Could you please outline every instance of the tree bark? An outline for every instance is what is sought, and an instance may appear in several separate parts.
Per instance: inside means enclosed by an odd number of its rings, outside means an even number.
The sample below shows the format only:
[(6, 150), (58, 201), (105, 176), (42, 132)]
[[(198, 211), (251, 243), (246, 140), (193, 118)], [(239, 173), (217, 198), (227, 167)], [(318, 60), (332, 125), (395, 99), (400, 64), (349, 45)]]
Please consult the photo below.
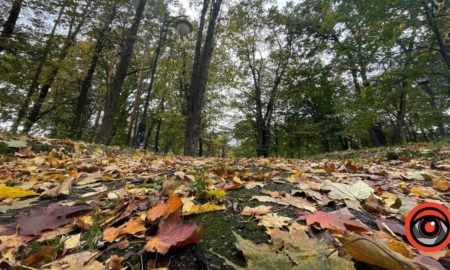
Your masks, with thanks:
[(442, 57), (443, 61), (447, 66), (450, 72), (450, 57), (448, 49), (448, 47), (445, 43), (444, 39), (437, 23), (435, 19), (435, 14), (434, 10), (430, 7), (429, 7), (427, 2), (426, 0), (422, 0), (422, 5), (426, 14), (427, 19), (429, 28), (434, 34), (436, 38), (440, 50), (439, 50)]
[(22, 8), (23, 0), (14, 0), (7, 19), (3, 25), (3, 29), (1, 34), (0, 37), (0, 54), (5, 48), (5, 43), (6, 43), (8, 39), (10, 39), (14, 32), (14, 29)]
[(71, 127), (71, 137), (74, 139), (79, 139), (83, 136), (83, 131), (89, 118), (87, 114), (87, 107), (89, 103), (89, 97), (88, 97), (92, 84), (93, 77), (95, 73), (101, 53), (103, 49), (107, 32), (109, 32), (111, 28), (111, 24), (114, 19), (116, 15), (117, 1), (114, 1), (109, 15), (98, 33), (97, 40), (94, 51), (92, 55), (90, 65), (87, 73), (81, 85), (74, 116)]
[(22, 102), (18, 111), (18, 115), (13, 124), (11, 130), (12, 133), (17, 133), (18, 128), (22, 121), (25, 116), (32, 98), (38, 89), (39, 85), (39, 80), (51, 49), (56, 30), (60, 23), (63, 14), (65, 9), (64, 5), (60, 10), (57, 18), (55, 21), (52, 29), (48, 39), (47, 39), (44, 51), (39, 60), (38, 66), (35, 72), (30, 86), (28, 89), (27, 94), (23, 102)]
[(191, 76), (191, 80), (187, 105), (187, 116), (185, 133), (184, 154), (190, 156), (194, 156), (198, 154), (198, 146), (201, 124), (201, 117), (208, 77), (208, 73), (214, 47), (214, 38), (215, 30), (222, 2), (222, 0), (216, 0), (212, 1), (211, 12), (206, 36), (203, 49), (201, 45), (203, 40), (203, 32), (205, 24), (206, 16), (210, 2), (209, 0), (204, 0), (203, 4), (197, 41), (195, 52), (193, 69)]
[(113, 134), (114, 123), (115, 123), (119, 100), (122, 88), (125, 80), (132, 54), (139, 26), (142, 18), (147, 0), (139, 0), (136, 10), (134, 20), (132, 26), (128, 29), (127, 34), (121, 54), (119, 63), (117, 66), (114, 78), (110, 90), (107, 95), (102, 123), (96, 135), (95, 140), (96, 143), (109, 144), (112, 138)]
[(393, 144), (403, 144), (407, 142), (405, 130), (405, 123), (406, 109), (407, 95), (405, 89), (406, 85), (402, 85), (401, 89), (400, 98), (400, 102), (399, 107), (397, 113), (395, 130), (394, 131), (392, 141)]

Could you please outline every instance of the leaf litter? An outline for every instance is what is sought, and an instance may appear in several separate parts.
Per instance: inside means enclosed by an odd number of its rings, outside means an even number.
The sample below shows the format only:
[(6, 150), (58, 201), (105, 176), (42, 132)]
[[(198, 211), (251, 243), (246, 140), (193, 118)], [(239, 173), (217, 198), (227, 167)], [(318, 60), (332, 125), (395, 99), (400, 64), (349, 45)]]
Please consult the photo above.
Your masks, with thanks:
[[(30, 269), (141, 269), (141, 267), (179, 269), (223, 269), (229, 267), (239, 269), (359, 269), (363, 264), (366, 269), (444, 269), (450, 254), (448, 250), (431, 254), (424, 253), (412, 247), (406, 240), (403, 227), (406, 214), (417, 204), (429, 201), (449, 207), (449, 148), (434, 149), (426, 145), (415, 145), (394, 149), (399, 152), (415, 150), (418, 156), (393, 161), (377, 154), (360, 160), (330, 159), (317, 160), (245, 159), (241, 160), (168, 156), (157, 156), (149, 153), (113, 147), (108, 148), (65, 140), (37, 139), (54, 150), (36, 151), (26, 139), (8, 138), (8, 145), (13, 151), (1, 156), (0, 175), (0, 269), (23, 267)], [(431, 151), (437, 152), (433, 158), (428, 157)]]

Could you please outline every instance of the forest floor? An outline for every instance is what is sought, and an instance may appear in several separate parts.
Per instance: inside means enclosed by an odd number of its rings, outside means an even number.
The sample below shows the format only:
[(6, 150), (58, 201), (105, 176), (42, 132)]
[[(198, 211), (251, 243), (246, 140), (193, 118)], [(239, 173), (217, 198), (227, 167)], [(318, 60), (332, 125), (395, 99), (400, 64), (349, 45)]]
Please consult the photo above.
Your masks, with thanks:
[(411, 246), (406, 239), (404, 225), (406, 215), (417, 205), (423, 202), (434, 202), (450, 208), (450, 147), (441, 145), (419, 144), (396, 147), (334, 153), (307, 160), (270, 159), (228, 159), (163, 156), (115, 147), (106, 147), (67, 140), (15, 137), (0, 133), (0, 269), (214, 269), (450, 269), (450, 253), (448, 249), (425, 253)]

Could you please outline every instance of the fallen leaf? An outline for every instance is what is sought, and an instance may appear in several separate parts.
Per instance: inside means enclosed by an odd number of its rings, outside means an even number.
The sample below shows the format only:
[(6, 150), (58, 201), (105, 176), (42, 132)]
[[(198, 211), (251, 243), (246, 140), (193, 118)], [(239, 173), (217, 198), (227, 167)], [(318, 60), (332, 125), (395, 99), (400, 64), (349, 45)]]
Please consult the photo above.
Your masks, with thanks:
[(178, 210), (182, 206), (182, 202), (178, 196), (174, 193), (172, 193), (167, 201), (167, 202), (158, 204), (154, 207), (149, 210), (148, 209), (147, 215), (148, 219), (153, 222), (162, 217), (166, 217)]
[(122, 266), (121, 266), (123, 259), (120, 257), (116, 255), (114, 255), (109, 258), (108, 267), (107, 269), (110, 270), (121, 270)]
[(18, 198), (34, 196), (39, 195), (39, 194), (33, 191), (27, 190), (21, 188), (15, 187), (10, 187), (3, 184), (0, 184), (0, 199), (9, 198)]
[(162, 220), (159, 225), (157, 234), (153, 237), (148, 238), (148, 242), (145, 246), (146, 251), (151, 252), (157, 252), (161, 254), (166, 254), (171, 247), (180, 247), (195, 243), (200, 240), (204, 227), (202, 226), (198, 226), (195, 224), (183, 224), (182, 221), (181, 210), (177, 210), (177, 211), (168, 216), (167, 218)]
[(281, 228), (289, 225), (289, 223), (292, 219), (288, 217), (280, 216), (278, 214), (274, 213), (270, 213), (265, 215), (260, 216), (256, 216), (256, 217), (259, 221), (258, 225), (263, 226), (266, 228)]
[(40, 263), (46, 259), (51, 259), (55, 251), (55, 248), (52, 246), (46, 246), (44, 247), (38, 251), (32, 254), (24, 260), (23, 260), (22, 264), (26, 266), (35, 266)]
[(380, 231), (384, 231), (388, 229), (387, 228), (391, 231), (402, 236), (405, 236), (405, 228), (404, 224), (400, 223), (399, 221), (382, 219), (378, 219), (375, 221)]
[(320, 211), (312, 214), (306, 213), (301, 214), (300, 218), (306, 220), (308, 226), (315, 224), (318, 224), (321, 228), (330, 230), (336, 232), (342, 233), (347, 231), (366, 232), (370, 229), (363, 223), (359, 220), (354, 217), (346, 208), (343, 209), (329, 213)]
[(258, 245), (248, 240), (243, 239), (242, 237), (235, 233), (236, 240), (236, 247), (243, 253), (247, 263), (247, 268), (241, 267), (220, 255), (228, 264), (236, 269), (269, 269), (282, 270), (286, 269), (309, 270), (337, 269), (346, 270), (355, 269), (352, 262), (336, 256), (327, 257), (327, 246), (316, 240), (309, 238), (307, 234), (303, 231), (298, 231), (291, 233), (279, 230), (273, 230), (271, 235), (272, 239), (271, 245), (263, 244)]
[(81, 270), (79, 269), (88, 270), (96, 270), (103, 269), (106, 267), (98, 261), (93, 259), (98, 253), (96, 252), (84, 251), (82, 252), (68, 255), (51, 263), (47, 265), (42, 269), (48, 270), (46, 269), (57, 270), (61, 269), (68, 270)]
[(322, 187), (322, 190), (331, 191), (327, 194), (331, 199), (340, 200), (350, 199), (357, 200), (363, 200), (369, 198), (373, 194), (374, 190), (366, 183), (362, 181), (359, 181), (351, 186), (346, 184), (338, 183), (334, 183), (328, 180), (327, 179)]
[(450, 181), (448, 180), (438, 179), (433, 182), (433, 188), (434, 188), (441, 191), (445, 192), (450, 190)]
[(38, 197), (34, 197), (36, 198), (32, 198), (24, 200), (19, 200), (15, 201), (10, 205), (1, 205), (0, 208), (0, 213), (4, 213), (3, 214), (10, 210), (15, 210), (22, 209), (28, 207), (33, 203), (37, 201), (38, 201)]
[(67, 224), (72, 223), (73, 219), (71, 216), (78, 213), (87, 211), (92, 210), (92, 207), (88, 205), (80, 205), (68, 207), (64, 207), (57, 204), (52, 204), (47, 207), (42, 207), (32, 208), (29, 213), (24, 214), (18, 218), (18, 223), (19, 233), (22, 235), (33, 235), (35, 236), (46, 230), (54, 229)]
[(254, 208), (252, 208), (248, 206), (245, 207), (241, 213), (242, 216), (261, 216), (272, 212), (272, 206), (266, 206), (262, 205)]
[(382, 242), (371, 239), (361, 237), (361, 236), (346, 235), (338, 238), (342, 242), (345, 249), (355, 260), (363, 262), (389, 270), (396, 270), (400, 269), (409, 270), (413, 270), (414, 268), (409, 260), (402, 255), (391, 250)]
[(112, 242), (119, 236), (128, 234), (129, 235), (135, 235), (139, 233), (144, 232), (146, 231), (146, 227), (144, 226), (144, 222), (140, 219), (132, 219), (127, 222), (119, 227), (118, 228), (112, 227), (107, 228), (103, 233), (103, 240), (111, 243)]
[(417, 186), (415, 186), (411, 188), (409, 196), (417, 196), (427, 198), (431, 198), (438, 194), (437, 193), (433, 188), (429, 187)]
[(192, 199), (188, 198), (184, 198), (182, 199), (183, 203), (182, 214), (183, 216), (187, 216), (197, 214), (207, 213), (208, 212), (221, 211), (226, 209), (226, 206), (223, 204), (216, 204), (211, 202), (203, 204), (204, 205), (197, 205), (193, 203)]
[(79, 245), (80, 243), (81, 237), (81, 233), (78, 234), (69, 236), (68, 238), (64, 240), (64, 249), (68, 250), (73, 249)]

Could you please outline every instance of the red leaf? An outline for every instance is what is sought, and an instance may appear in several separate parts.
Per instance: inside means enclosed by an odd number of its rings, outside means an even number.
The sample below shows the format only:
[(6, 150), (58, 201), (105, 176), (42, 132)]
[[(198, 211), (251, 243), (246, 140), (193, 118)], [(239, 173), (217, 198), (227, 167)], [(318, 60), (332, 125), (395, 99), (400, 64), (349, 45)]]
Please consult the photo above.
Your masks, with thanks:
[(344, 232), (348, 230), (352, 231), (361, 232), (365, 232), (370, 229), (363, 223), (354, 217), (346, 208), (345, 208), (338, 211), (329, 213), (320, 211), (313, 214), (305, 213), (300, 216), (300, 219), (306, 220), (308, 226), (309, 225), (318, 224), (321, 228), (336, 232)]
[(166, 254), (171, 247), (180, 247), (195, 243), (200, 240), (204, 227), (202, 226), (198, 226), (195, 224), (182, 224), (181, 208), (173, 214), (171, 214), (167, 219), (160, 221), (158, 233), (154, 237), (150, 237), (145, 247), (146, 250), (150, 252), (157, 252), (161, 254)]

